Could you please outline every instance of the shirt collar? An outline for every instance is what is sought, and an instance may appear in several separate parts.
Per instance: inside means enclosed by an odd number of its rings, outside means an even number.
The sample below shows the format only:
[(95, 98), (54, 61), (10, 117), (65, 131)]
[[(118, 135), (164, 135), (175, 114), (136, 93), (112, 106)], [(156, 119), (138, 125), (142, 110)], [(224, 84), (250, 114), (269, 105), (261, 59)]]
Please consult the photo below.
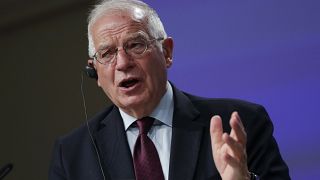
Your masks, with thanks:
[[(162, 123), (167, 125), (168, 126), (172, 127), (173, 109), (174, 106), (173, 101), (173, 92), (172, 87), (168, 81), (167, 84), (166, 92), (161, 99), (159, 103), (153, 111), (149, 116), (154, 118)], [(126, 113), (122, 110), (119, 107), (120, 114), (123, 120), (125, 128), (126, 131), (131, 125), (133, 123), (137, 120), (136, 118)]]

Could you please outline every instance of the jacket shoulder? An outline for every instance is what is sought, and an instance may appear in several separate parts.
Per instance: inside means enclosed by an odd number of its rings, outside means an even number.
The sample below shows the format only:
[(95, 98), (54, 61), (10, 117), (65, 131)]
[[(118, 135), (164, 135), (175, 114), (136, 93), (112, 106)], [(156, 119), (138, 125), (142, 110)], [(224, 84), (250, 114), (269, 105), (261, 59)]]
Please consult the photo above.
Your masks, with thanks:
[(204, 110), (208, 110), (213, 111), (211, 110), (218, 111), (229, 111), (227, 112), (234, 111), (247, 111), (254, 112), (262, 110), (264, 111), (264, 107), (262, 105), (244, 100), (239, 99), (227, 98), (209, 98), (197, 96), (188, 93), (184, 93), (194, 105), (195, 106), (196, 106), (198, 110), (202, 111)]
[(100, 127), (100, 123), (110, 112), (116, 106), (112, 105), (111, 105), (102, 110), (96, 114), (91, 118), (85, 121), (82, 125), (77, 128), (74, 129), (68, 133), (60, 137), (59, 140), (65, 142), (67, 145), (69, 141), (70, 142), (74, 142), (79, 140), (83, 141), (83, 140), (88, 138), (89, 132), (88, 134), (89, 128), (91, 132), (96, 132)]

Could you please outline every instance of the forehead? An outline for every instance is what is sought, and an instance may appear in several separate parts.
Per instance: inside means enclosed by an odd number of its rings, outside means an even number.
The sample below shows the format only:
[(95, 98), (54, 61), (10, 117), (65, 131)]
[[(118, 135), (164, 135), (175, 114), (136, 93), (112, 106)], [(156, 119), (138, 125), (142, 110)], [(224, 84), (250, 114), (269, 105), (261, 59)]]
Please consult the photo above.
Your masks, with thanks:
[(98, 18), (93, 24), (91, 28), (91, 33), (95, 44), (104, 41), (117, 40), (132, 36), (136, 34), (144, 36), (148, 36), (149, 32), (146, 23), (145, 17), (141, 11), (137, 10), (131, 13), (127, 12), (119, 11), (110, 12)]

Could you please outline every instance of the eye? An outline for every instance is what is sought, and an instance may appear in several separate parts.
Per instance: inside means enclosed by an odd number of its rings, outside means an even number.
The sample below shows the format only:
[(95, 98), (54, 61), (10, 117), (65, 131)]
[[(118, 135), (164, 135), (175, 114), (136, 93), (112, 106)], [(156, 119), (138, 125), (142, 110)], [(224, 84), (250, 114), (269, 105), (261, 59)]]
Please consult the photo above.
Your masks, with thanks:
[(133, 41), (129, 41), (126, 45), (126, 50), (131, 53), (140, 54), (144, 52), (146, 48), (146, 44), (145, 41), (139, 40), (135, 40)]
[(107, 49), (100, 51), (99, 55), (101, 59), (107, 59), (112, 58), (113, 54), (114, 56), (115, 50), (113, 49)]

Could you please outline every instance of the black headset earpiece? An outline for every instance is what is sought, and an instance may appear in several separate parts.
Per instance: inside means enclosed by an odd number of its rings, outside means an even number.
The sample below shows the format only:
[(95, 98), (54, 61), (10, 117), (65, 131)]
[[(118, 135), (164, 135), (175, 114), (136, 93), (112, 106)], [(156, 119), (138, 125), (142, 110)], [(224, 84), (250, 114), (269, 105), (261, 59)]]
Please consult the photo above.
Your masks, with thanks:
[(87, 76), (91, 78), (93, 78), (97, 80), (98, 78), (97, 72), (96, 72), (95, 68), (91, 65), (87, 65), (86, 67), (85, 65), (85, 70), (84, 70)]

